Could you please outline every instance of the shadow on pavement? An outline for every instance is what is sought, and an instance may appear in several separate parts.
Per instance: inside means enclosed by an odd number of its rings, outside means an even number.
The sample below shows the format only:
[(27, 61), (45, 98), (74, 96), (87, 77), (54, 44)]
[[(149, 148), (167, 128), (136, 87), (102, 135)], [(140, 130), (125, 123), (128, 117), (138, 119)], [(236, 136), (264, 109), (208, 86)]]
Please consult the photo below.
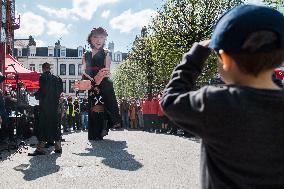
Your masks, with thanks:
[(126, 141), (115, 141), (106, 139), (106, 140), (94, 142), (91, 142), (92, 148), (87, 148), (86, 150), (90, 151), (87, 153), (80, 153), (75, 155), (86, 156), (93, 156), (105, 158), (102, 161), (102, 163), (109, 167), (121, 170), (135, 171), (143, 167), (141, 163), (134, 159), (134, 155), (128, 153), (126, 149), (127, 145)]
[(24, 177), (23, 178), (27, 181), (32, 181), (45, 176), (58, 172), (60, 170), (60, 166), (58, 165), (56, 165), (56, 159), (61, 156), (57, 154), (51, 154), (47, 155), (37, 156), (33, 157), (29, 160), (30, 164), (22, 164), (18, 166), (14, 167), (14, 170), (23, 172), (24, 173)]

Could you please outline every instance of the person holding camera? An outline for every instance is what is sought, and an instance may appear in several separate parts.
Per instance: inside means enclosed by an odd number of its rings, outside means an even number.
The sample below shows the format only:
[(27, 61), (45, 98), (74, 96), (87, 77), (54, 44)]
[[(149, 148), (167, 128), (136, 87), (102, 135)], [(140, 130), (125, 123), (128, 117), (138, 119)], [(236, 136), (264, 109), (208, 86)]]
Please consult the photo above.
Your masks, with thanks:
[[(284, 188), (284, 119), (283, 115), (284, 99), (284, 91), (271, 80), (274, 69), (280, 66), (284, 60), (284, 16), (279, 12), (268, 7), (253, 5), (242, 5), (234, 8), (223, 15), (217, 23), (211, 40), (195, 43), (189, 52), (185, 54), (182, 61), (173, 72), (172, 77), (164, 91), (161, 103), (164, 112), (173, 122), (183, 129), (196, 135), (202, 139), (201, 152), (201, 183), (203, 189), (216, 188)], [(206, 60), (211, 53), (211, 48), (215, 50), (219, 58), (218, 65), (218, 70), (226, 85), (222, 88), (211, 86), (205, 86), (195, 92), (194, 88), (197, 78), (200, 74)]]

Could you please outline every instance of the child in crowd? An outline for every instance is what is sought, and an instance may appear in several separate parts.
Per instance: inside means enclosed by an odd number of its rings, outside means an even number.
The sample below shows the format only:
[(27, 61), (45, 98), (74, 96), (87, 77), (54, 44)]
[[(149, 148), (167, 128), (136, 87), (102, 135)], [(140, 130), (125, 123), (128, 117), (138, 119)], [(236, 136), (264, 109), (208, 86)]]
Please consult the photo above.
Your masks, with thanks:
[[(223, 15), (217, 23), (210, 43), (206, 41), (195, 43), (189, 52), (185, 54), (182, 61), (173, 71), (172, 78), (166, 88), (161, 103), (162, 107), (166, 115), (175, 123), (187, 131), (194, 133), (202, 138), (201, 165), (202, 172), (201, 177), (202, 188), (206, 189), (213, 188), (284, 188), (284, 119), (283, 115), (284, 99), (284, 91), (272, 81), (272, 75), (275, 69), (283, 63), (284, 59), (284, 16), (276, 10), (267, 7), (252, 5), (243, 5), (234, 8)], [(201, 72), (205, 62), (211, 52), (211, 48), (215, 50), (219, 57), (218, 70), (227, 85), (222, 88), (207, 86), (196, 91), (192, 90), (198, 76)]]

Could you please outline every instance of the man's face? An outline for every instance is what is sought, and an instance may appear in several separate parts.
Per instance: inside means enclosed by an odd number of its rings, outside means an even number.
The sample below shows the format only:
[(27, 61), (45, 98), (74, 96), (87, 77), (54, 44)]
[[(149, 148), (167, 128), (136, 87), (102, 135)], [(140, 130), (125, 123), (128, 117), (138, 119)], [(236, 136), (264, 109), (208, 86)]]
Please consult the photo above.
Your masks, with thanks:
[(99, 49), (103, 47), (104, 43), (105, 43), (106, 37), (102, 35), (93, 35), (91, 38), (91, 42), (95, 49)]

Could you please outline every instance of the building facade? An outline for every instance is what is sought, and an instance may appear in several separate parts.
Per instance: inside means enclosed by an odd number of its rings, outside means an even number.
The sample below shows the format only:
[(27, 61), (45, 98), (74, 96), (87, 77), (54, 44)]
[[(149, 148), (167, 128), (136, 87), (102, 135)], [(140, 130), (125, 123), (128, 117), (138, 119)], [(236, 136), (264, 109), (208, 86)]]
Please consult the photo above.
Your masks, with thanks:
[[(33, 71), (38, 71), (36, 72), (42, 73), (42, 63), (48, 62), (51, 66), (51, 71), (54, 75), (58, 75), (63, 81), (63, 89), (67, 96), (68, 95), (75, 96), (76, 94), (72, 87), (77, 80), (81, 80), (82, 69), (82, 58), (84, 53), (86, 49), (80, 46), (75, 49), (67, 48), (61, 45), (60, 41), (56, 42), (54, 46), (42, 47), (37, 47), (34, 40), (30, 35), (29, 39), (21, 39), (15, 40), (14, 57), (27, 68)], [(127, 53), (114, 52), (114, 46), (113, 42), (108, 46), (111, 47), (110, 52), (111, 58), (112, 56), (111, 71), (112, 73), (127, 57)], [(87, 92), (78, 94), (81, 96), (86, 96)]]

